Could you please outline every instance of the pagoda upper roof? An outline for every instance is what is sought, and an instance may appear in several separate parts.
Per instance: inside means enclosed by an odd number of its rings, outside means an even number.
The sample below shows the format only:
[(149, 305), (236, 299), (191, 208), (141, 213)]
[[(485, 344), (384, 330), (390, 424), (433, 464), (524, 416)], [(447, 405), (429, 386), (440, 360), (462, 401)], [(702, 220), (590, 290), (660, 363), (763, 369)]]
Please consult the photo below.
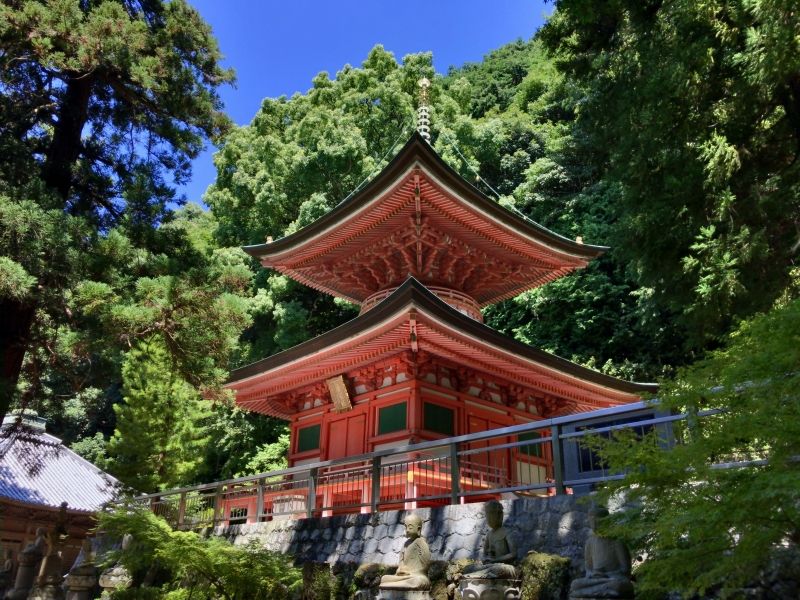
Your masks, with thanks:
[(504, 207), (481, 192), (450, 167), (419, 134), (415, 133), (389, 164), (361, 190), (303, 229), (273, 242), (245, 247), (246, 251), (263, 264), (313, 288), (361, 304), (372, 295), (399, 287), (410, 275), (430, 287), (447, 288), (466, 294), (482, 307), (513, 296), (562, 276), (585, 265), (607, 248), (572, 241)]
[(643, 394), (656, 391), (656, 384), (627, 382), (595, 371), (508, 337), (463, 314), (440, 299), (412, 277), (373, 309), (334, 329), (308, 341), (232, 372), (227, 387), (236, 391), (238, 405), (251, 410), (287, 419), (298, 410), (284, 401), (293, 390), (324, 382), (328, 378), (390, 358), (404, 352), (422, 352), (497, 376), (517, 385), (570, 401), (576, 412), (641, 400)]

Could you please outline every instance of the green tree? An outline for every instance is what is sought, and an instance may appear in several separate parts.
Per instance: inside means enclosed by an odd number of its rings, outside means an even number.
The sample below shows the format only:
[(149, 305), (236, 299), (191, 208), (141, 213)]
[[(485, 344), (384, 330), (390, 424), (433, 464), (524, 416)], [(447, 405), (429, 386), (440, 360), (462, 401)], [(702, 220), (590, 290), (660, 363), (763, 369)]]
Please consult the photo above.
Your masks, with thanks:
[(114, 406), (116, 417), (116, 429), (109, 443), (109, 470), (127, 484), (142, 493), (189, 483), (201, 467), (209, 440), (207, 433), (207, 421), (210, 415), (208, 403), (178, 373), (168, 351), (158, 339), (152, 338), (136, 345), (127, 355), (122, 368), (123, 384), (123, 402)]
[[(796, 397), (800, 379), (800, 301), (794, 300), (742, 323), (729, 337), (724, 346), (698, 363), (681, 370), (677, 378), (664, 384), (658, 397), (665, 408), (691, 414), (710, 409), (722, 409), (718, 415), (693, 420), (688, 428), (675, 428), (679, 444), (667, 452), (656, 431), (641, 440), (626, 434), (609, 441), (595, 440), (594, 445), (613, 469), (627, 471), (626, 479), (605, 489), (605, 497), (625, 496), (630, 509), (617, 514), (610, 533), (627, 539), (635, 553), (648, 557), (637, 569), (637, 579), (641, 592), (681, 591), (685, 596), (721, 588), (724, 593), (758, 580), (760, 571), (772, 567), (783, 552), (796, 552), (800, 543), (800, 506), (796, 500), (800, 482), (800, 403)], [(732, 461), (764, 461), (747, 468), (715, 469), (711, 464)]]
[[(107, 439), (115, 429), (115, 416), (112, 405), (121, 402), (121, 368), (125, 352), (139, 341), (157, 337), (168, 351), (177, 373), (205, 396), (220, 399), (213, 412), (218, 413), (226, 403), (220, 388), (227, 375), (228, 361), (237, 354), (239, 334), (250, 323), (252, 274), (247, 256), (239, 249), (219, 249), (211, 242), (216, 225), (211, 214), (189, 205), (152, 233), (149, 249), (135, 246), (122, 228), (116, 228), (97, 241), (90, 255), (81, 255), (83, 279), (71, 283), (70, 289), (61, 293), (65, 319), (41, 318), (34, 328), (39, 340), (28, 356), (22, 388), (26, 403), (48, 419), (52, 431), (78, 450), (97, 457), (98, 434)], [(256, 437), (256, 444), (275, 439)], [(28, 223), (24, 215), (19, 222)]]
[(203, 481), (221, 480), (273, 470), (285, 468), (288, 448), (288, 434), (285, 421), (242, 410), (230, 402), (214, 402), (213, 414), (209, 424), (209, 434), (214, 441), (208, 448), (201, 477)]
[(619, 1), (599, 5), (581, 0), (558, 0), (556, 12), (540, 35), (548, 47), (557, 52), (559, 70), (584, 89), (576, 129), (597, 150), (595, 163), (604, 181), (620, 190), (613, 212), (617, 220), (611, 242), (616, 245), (655, 309), (673, 314), (689, 350), (703, 348), (734, 326), (737, 319), (768, 308), (786, 287), (797, 249), (797, 221), (800, 205), (800, 20), (794, 2), (709, 0), (668, 2)]
[(283, 431), (275, 442), (261, 445), (249, 460), (240, 476), (248, 475), (277, 470), (284, 469), (288, 467), (287, 455), (290, 447), (289, 429), (285, 427)]
[(7, 245), (3, 273), (14, 284), (0, 296), (0, 346), (3, 350), (0, 412), (6, 412), (27, 351), (33, 351), (41, 340), (34, 327), (70, 320), (63, 300), (70, 283), (81, 279), (82, 255), (93, 250), (115, 226), (123, 227), (134, 246), (145, 247), (157, 224), (170, 212), (168, 204), (177, 200), (170, 182), (186, 181), (190, 160), (200, 151), (204, 138), (217, 136), (228, 126), (217, 93), (218, 86), (232, 80), (232, 73), (221, 68), (215, 39), (196, 11), (182, 0), (129, 2), (121, 0), (90, 2), (27, 0), (0, 5), (0, 181), (5, 204), (34, 203), (29, 231), (34, 230), (35, 219), (54, 218), (59, 214), (76, 218), (84, 235), (71, 235), (68, 227), (62, 235), (31, 241), (58, 255), (68, 255), (68, 269), (59, 272), (59, 263), (32, 258), (29, 244)]

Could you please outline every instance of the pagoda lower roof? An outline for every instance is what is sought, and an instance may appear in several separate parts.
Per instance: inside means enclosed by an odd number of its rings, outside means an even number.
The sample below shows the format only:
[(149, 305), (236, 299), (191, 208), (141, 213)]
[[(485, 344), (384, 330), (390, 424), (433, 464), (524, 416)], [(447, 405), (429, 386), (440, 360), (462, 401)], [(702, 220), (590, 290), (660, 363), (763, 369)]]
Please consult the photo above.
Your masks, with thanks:
[(263, 264), (313, 288), (360, 304), (374, 294), (400, 286), (411, 275), (428, 286), (457, 290), (474, 299), (479, 306), (486, 306), (548, 282), (584, 266), (607, 248), (575, 242), (519, 215), (486, 196), (445, 163), (421, 136), (416, 132), (390, 163), (360, 191), (348, 198), (315, 222), (288, 236), (270, 243), (248, 246), (243, 249)]
[(246, 409), (288, 419), (299, 410), (286, 401), (293, 391), (324, 383), (326, 379), (385, 360), (406, 352), (421, 352), (500, 377), (516, 385), (570, 401), (579, 411), (637, 401), (645, 394), (655, 392), (656, 384), (627, 382), (598, 372), (515, 340), (490, 328), (459, 312), (441, 300), (412, 277), (373, 309), (330, 331), (306, 342), (232, 372), (226, 387), (235, 391), (237, 404)]

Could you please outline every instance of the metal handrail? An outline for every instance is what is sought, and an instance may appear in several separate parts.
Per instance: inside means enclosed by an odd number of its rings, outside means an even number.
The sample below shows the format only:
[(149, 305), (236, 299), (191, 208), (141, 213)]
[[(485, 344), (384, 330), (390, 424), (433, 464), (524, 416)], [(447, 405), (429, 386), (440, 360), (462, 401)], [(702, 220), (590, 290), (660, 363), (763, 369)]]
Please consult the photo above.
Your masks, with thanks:
[[(256, 521), (284, 516), (295, 518), (352, 509), (374, 512), (381, 507), (408, 503), (449, 501), (453, 503), (476, 500), (507, 493), (565, 494), (574, 489), (624, 478), (622, 472), (608, 473), (593, 459), (588, 463), (574, 452), (582, 438), (592, 435), (604, 435), (622, 429), (665, 426), (663, 441), (667, 448), (675, 439), (670, 424), (684, 420), (693, 428), (693, 420), (721, 413), (720, 409), (665, 415), (657, 402), (639, 402), (575, 415), (553, 418), (480, 432), (410, 444), (363, 454), (307, 464), (280, 470), (139, 496), (134, 500), (149, 503), (153, 511), (181, 527), (225, 523), (244, 517)], [(290, 486), (295, 504), (277, 509), (278, 497), (285, 491), (282, 486)], [(540, 431), (539, 435), (523, 441), (514, 436)], [(712, 468), (730, 468), (746, 464), (730, 463)], [(627, 423), (605, 424), (630, 416)], [(524, 452), (524, 448), (542, 448), (531, 454)], [(201, 517), (189, 515), (200, 506)], [(477, 449), (475, 443), (493, 440)], [(760, 461), (754, 460), (747, 465), (758, 466)], [(193, 499), (201, 495), (200, 505)], [(232, 513), (244, 510), (242, 515)]]
[[(587, 421), (611, 417), (650, 408), (659, 408), (655, 403), (638, 402), (620, 406), (597, 410), (592, 412), (547, 419), (485, 431), (379, 450), (369, 453), (306, 464), (281, 470), (262, 473), (209, 483), (167, 490), (160, 492), (137, 496), (137, 501), (193, 491), (198, 491), (239, 484), (264, 478), (306, 473), (312, 468), (321, 468), (349, 464), (361, 461), (367, 461), (393, 455), (420, 451), (452, 445), (481, 441), (497, 437), (515, 435)], [(589, 435), (584, 432), (559, 434), (559, 439)], [(540, 441), (538, 440), (527, 440), (521, 445), (531, 445)], [(636, 421), (635, 426), (647, 424), (646, 420)], [(675, 420), (686, 418), (686, 414), (678, 416)], [(541, 441), (545, 442), (551, 439), (547, 435)], [(629, 423), (617, 427), (631, 427)], [(603, 429), (597, 429), (590, 432), (597, 433)], [(697, 416), (705, 416), (699, 412)]]

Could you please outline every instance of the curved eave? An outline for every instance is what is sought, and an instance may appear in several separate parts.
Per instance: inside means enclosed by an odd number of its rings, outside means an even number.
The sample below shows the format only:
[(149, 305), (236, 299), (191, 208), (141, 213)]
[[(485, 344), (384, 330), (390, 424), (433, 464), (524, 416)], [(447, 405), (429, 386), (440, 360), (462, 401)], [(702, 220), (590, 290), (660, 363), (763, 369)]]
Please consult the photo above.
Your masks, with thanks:
[(416, 131), (406, 144), (381, 172), (364, 188), (309, 225), (294, 233), (270, 243), (246, 246), (242, 249), (255, 258), (266, 261), (302, 246), (336, 225), (345, 221), (358, 212), (363, 206), (385, 190), (416, 161), (425, 166), (435, 176), (456, 192), (458, 196), (506, 227), (522, 236), (533, 238), (558, 251), (588, 261), (604, 253), (609, 247), (578, 243), (524, 218), (498, 204), (468, 182), (445, 162)]
[[(493, 346), (526, 360), (585, 382), (621, 393), (639, 396), (657, 391), (658, 385), (651, 383), (629, 382), (598, 372), (518, 341), (494, 330), (458, 312), (429, 291), (418, 281), (411, 277), (389, 297), (371, 310), (328, 332), (294, 347), (231, 372), (227, 387), (236, 388), (238, 383), (249, 388), (247, 381), (255, 379), (349, 339), (356, 339), (363, 333), (414, 309), (485, 344)], [(288, 412), (275, 405), (270, 412), (276, 416), (288, 416)]]

